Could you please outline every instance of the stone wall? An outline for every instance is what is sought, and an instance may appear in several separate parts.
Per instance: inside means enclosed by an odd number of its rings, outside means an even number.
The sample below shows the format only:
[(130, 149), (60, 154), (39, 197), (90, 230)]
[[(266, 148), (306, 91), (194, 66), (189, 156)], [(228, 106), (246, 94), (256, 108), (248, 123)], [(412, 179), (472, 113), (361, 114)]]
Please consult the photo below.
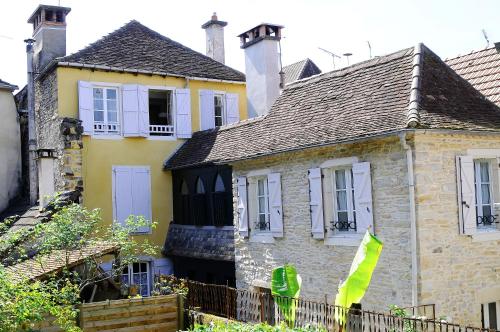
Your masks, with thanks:
[(488, 135), (434, 134), (428, 133), (418, 133), (415, 137), (415, 167), (417, 214), (417, 233), (419, 244), (419, 303), (436, 303), (437, 314), (451, 317), (453, 322), (481, 326), (481, 303), (500, 300), (500, 239), (481, 242), (475, 242), (471, 237), (459, 234), (459, 224), (456, 167), (456, 156), (467, 154), (467, 149), (500, 149), (500, 134), (496, 136)]
[(245, 175), (248, 171), (265, 168), (271, 168), (273, 172), (281, 172), (284, 222), (284, 237), (268, 244), (250, 242), (235, 232), (235, 256), (237, 288), (244, 288), (255, 286), (269, 285), (271, 269), (286, 262), (295, 264), (303, 280), (301, 296), (323, 302), (326, 294), (329, 303), (332, 303), (340, 280), (346, 278), (357, 247), (327, 246), (323, 240), (316, 240), (311, 237), (309, 202), (308, 169), (318, 166), (326, 160), (345, 157), (358, 157), (360, 161), (370, 161), (371, 167), (374, 220), (374, 227), (377, 235), (384, 243), (382, 254), (363, 304), (365, 309), (387, 310), (387, 305), (394, 304), (405, 306), (411, 305), (411, 273), (410, 232), (407, 170), (405, 153), (397, 136), (355, 144), (348, 144), (307, 150), (234, 163), (233, 188), (236, 188), (236, 177)]
[(55, 151), (56, 160), (54, 164), (55, 191), (78, 190), (83, 190), (82, 171), (82, 151), (83, 147), (82, 138), (82, 129), (80, 121), (76, 119), (60, 117), (58, 113), (58, 105), (57, 76), (56, 70), (35, 81), (35, 106), (37, 145), (37, 149), (51, 149)]

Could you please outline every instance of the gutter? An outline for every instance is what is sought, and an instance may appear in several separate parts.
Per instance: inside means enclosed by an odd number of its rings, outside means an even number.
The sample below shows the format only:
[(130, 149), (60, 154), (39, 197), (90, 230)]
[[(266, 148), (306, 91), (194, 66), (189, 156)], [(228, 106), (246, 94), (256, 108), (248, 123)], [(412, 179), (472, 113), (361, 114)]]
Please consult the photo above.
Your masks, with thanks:
[(411, 146), (407, 144), (406, 140), (407, 136), (407, 132), (403, 132), (399, 135), (402, 147), (406, 152), (407, 169), (408, 179), (409, 202), (410, 206), (410, 225), (411, 237), (410, 241), (411, 245), (411, 282), (412, 302), (412, 306), (418, 306), (418, 266), (417, 243), (416, 215), (415, 196), (414, 170), (413, 161), (413, 152)]

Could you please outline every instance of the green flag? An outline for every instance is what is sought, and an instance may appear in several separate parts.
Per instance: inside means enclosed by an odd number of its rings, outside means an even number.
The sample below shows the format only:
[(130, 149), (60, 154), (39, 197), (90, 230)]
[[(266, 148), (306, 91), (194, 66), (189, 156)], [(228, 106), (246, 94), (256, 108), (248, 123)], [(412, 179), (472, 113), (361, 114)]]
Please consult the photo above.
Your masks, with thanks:
[[(335, 299), (335, 305), (346, 308), (350, 308), (353, 303), (359, 303), (363, 297), (368, 287), (374, 270), (380, 255), (383, 245), (381, 241), (367, 231), (359, 247), (352, 263), (349, 275), (345, 281), (340, 285), (338, 293)], [(343, 323), (345, 320), (345, 314), (341, 314), (336, 311), (336, 319)]]
[(289, 327), (294, 327), (295, 318), (296, 302), (300, 292), (301, 282), (301, 278), (298, 274), (294, 266), (286, 263), (284, 266), (273, 269), (272, 274), (272, 283), (271, 287), (272, 295), (275, 296), (275, 301), (282, 312)]

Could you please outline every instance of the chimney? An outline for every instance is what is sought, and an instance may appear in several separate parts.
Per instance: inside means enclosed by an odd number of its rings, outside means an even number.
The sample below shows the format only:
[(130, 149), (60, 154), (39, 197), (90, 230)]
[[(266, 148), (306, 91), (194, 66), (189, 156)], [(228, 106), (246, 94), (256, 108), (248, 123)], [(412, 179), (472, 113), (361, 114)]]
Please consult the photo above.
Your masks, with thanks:
[(280, 53), (278, 49), (281, 36), (281, 30), (285, 27), (278, 25), (263, 23), (239, 35), (241, 43), (241, 48), (245, 50), (246, 86), (249, 117), (253, 117), (267, 114), (273, 104), (280, 94), (281, 80), (281, 64)]
[(72, 9), (65, 7), (46, 5), (39, 5), (27, 21), (33, 25), (33, 32), (32, 36), (35, 41), (34, 48), (33, 65), (36, 73), (40, 71), (51, 61), (55, 58), (65, 56), (66, 54), (66, 16)]
[(224, 28), (227, 24), (227, 22), (219, 21), (215, 12), (214, 12), (210, 20), (201, 26), (206, 32), (206, 55), (219, 62), (223, 64), (225, 63), (224, 36)]

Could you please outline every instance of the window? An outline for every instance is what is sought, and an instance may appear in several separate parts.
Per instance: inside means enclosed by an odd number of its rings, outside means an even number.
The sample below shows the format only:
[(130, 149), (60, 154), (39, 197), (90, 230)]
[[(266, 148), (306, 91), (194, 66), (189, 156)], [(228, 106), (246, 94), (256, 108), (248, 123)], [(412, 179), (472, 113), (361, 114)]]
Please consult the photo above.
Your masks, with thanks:
[(183, 180), (181, 184), (180, 192), (181, 194), (181, 219), (180, 223), (183, 224), (190, 224), (190, 213), (189, 205), (190, 207), (189, 200), (189, 189), (187, 184), (185, 180)]
[(226, 124), (226, 118), (227, 118), (225, 105), (224, 104), (224, 95), (222, 94), (215, 94), (214, 97), (214, 108), (215, 126), (217, 127)]
[(173, 92), (170, 90), (149, 90), (149, 130), (151, 136), (174, 136), (173, 113), (173, 107), (172, 103), (173, 97)]
[(498, 323), (498, 319), (500, 316), (500, 301), (495, 301), (497, 302), (492, 302), (483, 304), (481, 305), (482, 319), (482, 327), (488, 329), (494, 330), (498, 330), (499, 326)]
[(268, 183), (267, 178), (258, 178), (257, 181), (257, 209), (258, 207), (257, 214), (258, 218), (257, 219), (256, 230), (261, 231), (270, 231), (270, 219), (269, 204), (269, 200)]
[[(123, 224), (130, 215), (144, 217), (146, 220), (151, 221), (151, 201), (150, 178), (150, 170), (148, 166), (113, 166), (113, 208), (114, 218), (116, 222)], [(137, 229), (136, 233), (149, 233), (151, 228), (147, 225)]]
[(479, 159), (474, 161), (474, 170), (475, 192), (477, 227), (484, 228), (495, 228), (495, 220), (492, 196), (493, 198), (492, 190), (491, 163), (487, 160), (483, 160)]
[(135, 262), (124, 268), (121, 278), (122, 283), (128, 286), (133, 286), (134, 284), (137, 288), (137, 294), (146, 297), (150, 295), (150, 278), (151, 280), (150, 271), (150, 266), (149, 262)]
[(194, 203), (193, 212), (195, 225), (202, 226), (206, 224), (207, 215), (206, 214), (206, 205), (207, 201), (205, 193), (205, 187), (201, 178), (198, 176), (196, 183), (196, 188), (195, 195), (193, 195), (193, 205)]
[(213, 205), (214, 225), (217, 226), (232, 225), (231, 217), (228, 212), (228, 193), (226, 192), (224, 184), (221, 176), (218, 172), (215, 179), (214, 190), (212, 196), (213, 201)]
[(331, 229), (334, 233), (339, 232), (357, 231), (356, 222), (356, 218), (354, 196), (354, 185), (352, 169), (350, 166), (349, 168), (333, 169), (331, 170), (334, 190), (333, 192), (334, 218), (331, 224)]
[(118, 93), (116, 88), (93, 87), (93, 116), (94, 120), (93, 127), (95, 133), (119, 134), (120, 132), (119, 122), (118, 101), (117, 97)]

